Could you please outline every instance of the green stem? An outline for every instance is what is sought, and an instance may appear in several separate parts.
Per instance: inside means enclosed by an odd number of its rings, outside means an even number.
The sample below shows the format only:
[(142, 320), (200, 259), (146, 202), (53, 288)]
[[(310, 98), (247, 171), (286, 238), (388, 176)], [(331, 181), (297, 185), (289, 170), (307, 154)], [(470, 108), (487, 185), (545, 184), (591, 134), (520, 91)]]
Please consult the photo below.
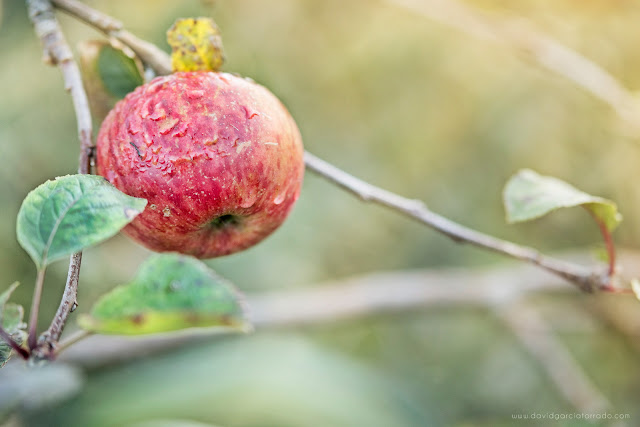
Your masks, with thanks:
[(41, 299), (46, 267), (43, 267), (38, 270), (35, 287), (30, 313), (28, 344), (29, 348), (32, 350), (37, 346), (37, 324), (39, 308)]

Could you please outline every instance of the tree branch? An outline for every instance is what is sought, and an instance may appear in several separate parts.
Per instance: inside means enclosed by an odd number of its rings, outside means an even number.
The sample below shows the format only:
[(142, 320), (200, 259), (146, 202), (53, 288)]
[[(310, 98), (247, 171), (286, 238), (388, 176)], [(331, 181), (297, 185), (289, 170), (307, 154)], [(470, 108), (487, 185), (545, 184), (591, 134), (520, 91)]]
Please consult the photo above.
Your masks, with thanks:
[(60, 305), (48, 329), (43, 335), (43, 341), (49, 344), (48, 351), (53, 351), (56, 344), (59, 340), (65, 325), (66, 321), (71, 312), (73, 312), (77, 306), (77, 294), (80, 270), (82, 257), (82, 253), (71, 254), (67, 280)]
[[(530, 248), (521, 246), (483, 234), (460, 225), (432, 212), (421, 201), (408, 199), (374, 186), (354, 177), (305, 151), (305, 163), (308, 169), (322, 176), (331, 182), (350, 192), (364, 201), (376, 203), (412, 218), (451, 238), (455, 241), (468, 243), (520, 260), (529, 262), (555, 274), (574, 284), (584, 291), (608, 290), (609, 277), (605, 274), (549, 257), (544, 256)], [(149, 49), (150, 44), (123, 30), (119, 22), (75, 0), (52, 0), (53, 4), (80, 20), (119, 40), (130, 47), (159, 74), (168, 74), (171, 68), (169, 55), (156, 47)], [(140, 46), (147, 46), (144, 50), (145, 57), (140, 55)]]
[(455, 0), (386, 0), (387, 2), (478, 38), (490, 40), (507, 46), (529, 58), (540, 66), (567, 79), (609, 105), (624, 122), (629, 125), (636, 137), (640, 131), (638, 120), (640, 116), (640, 100), (629, 91), (614, 77), (600, 66), (579, 53), (563, 45), (557, 41), (537, 31), (523, 19), (495, 19), (482, 12)]
[[(62, 73), (66, 89), (70, 92), (75, 111), (80, 142), (80, 151), (78, 172), (82, 174), (90, 173), (93, 149), (92, 136), (92, 121), (87, 96), (84, 89), (79, 69), (55, 17), (52, 5), (49, 0), (27, 0), (29, 16), (34, 26), (36, 34), (42, 42), (45, 62), (59, 67)], [(82, 252), (71, 255), (67, 282), (61, 303), (49, 328), (42, 336), (38, 345), (40, 355), (47, 358), (59, 338), (68, 316), (76, 303), (77, 291)]]
[(468, 243), (507, 256), (536, 265), (576, 285), (581, 289), (588, 292), (607, 289), (609, 282), (608, 276), (598, 271), (593, 271), (577, 265), (543, 255), (533, 249), (525, 247), (487, 235), (465, 227), (439, 215), (429, 210), (421, 201), (408, 199), (380, 188), (354, 177), (305, 151), (305, 163), (308, 169), (346, 190), (364, 201), (378, 204), (403, 214), (426, 225), (460, 243)]
[[(474, 306), (491, 308), (508, 305), (532, 294), (544, 292), (575, 293), (576, 291), (554, 280), (550, 274), (530, 266), (525, 265), (509, 268), (485, 269), (471, 272), (463, 269), (431, 270), (421, 270), (370, 274), (293, 291), (275, 291), (263, 294), (246, 295), (249, 320), (258, 332), (264, 329), (325, 325), (350, 319), (387, 313), (405, 313), (412, 310), (445, 307)], [(95, 367), (190, 344), (219, 335), (220, 329), (191, 329), (180, 333), (149, 336), (126, 337), (95, 335), (81, 341), (61, 353), (59, 359), (89, 367)], [(517, 287), (507, 285), (517, 281)]]
[(153, 44), (139, 38), (124, 29), (122, 25), (118, 20), (75, 0), (52, 0), (52, 3), (61, 10), (99, 30), (108, 36), (118, 40), (133, 50), (141, 60), (149, 65), (159, 74), (165, 75), (171, 73), (171, 64), (170, 59), (166, 53)]

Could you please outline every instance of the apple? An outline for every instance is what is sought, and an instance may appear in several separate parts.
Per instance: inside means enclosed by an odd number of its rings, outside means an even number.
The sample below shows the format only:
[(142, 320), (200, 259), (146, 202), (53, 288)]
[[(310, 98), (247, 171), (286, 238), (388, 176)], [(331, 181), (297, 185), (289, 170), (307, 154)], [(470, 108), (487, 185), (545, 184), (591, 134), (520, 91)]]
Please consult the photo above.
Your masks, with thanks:
[(126, 194), (149, 200), (145, 210), (123, 232), (153, 251), (174, 251), (202, 258), (210, 258), (230, 254), (247, 248), (261, 241), (282, 224), (299, 196), (304, 172), (303, 147), (299, 130), (288, 111), (270, 91), (248, 79), (226, 73), (197, 71), (193, 72), (180, 72), (156, 78), (132, 92), (119, 101), (103, 122), (97, 138), (97, 172)]

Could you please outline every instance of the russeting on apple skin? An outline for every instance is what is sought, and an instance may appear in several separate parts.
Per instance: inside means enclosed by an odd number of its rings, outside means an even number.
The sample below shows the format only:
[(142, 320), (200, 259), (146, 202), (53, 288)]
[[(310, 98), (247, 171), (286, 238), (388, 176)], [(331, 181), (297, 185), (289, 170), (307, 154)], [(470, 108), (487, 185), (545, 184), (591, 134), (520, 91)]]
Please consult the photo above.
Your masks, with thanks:
[(115, 106), (103, 122), (97, 140), (97, 172), (126, 194), (149, 200), (145, 211), (124, 229), (125, 233), (150, 249), (157, 251), (174, 251), (202, 258), (210, 258), (230, 254), (247, 248), (261, 241), (283, 223), (299, 196), (304, 172), (303, 147), (299, 130), (288, 111), (270, 91), (250, 80), (226, 73), (206, 72), (181, 72), (166, 76), (158, 77), (129, 94)]

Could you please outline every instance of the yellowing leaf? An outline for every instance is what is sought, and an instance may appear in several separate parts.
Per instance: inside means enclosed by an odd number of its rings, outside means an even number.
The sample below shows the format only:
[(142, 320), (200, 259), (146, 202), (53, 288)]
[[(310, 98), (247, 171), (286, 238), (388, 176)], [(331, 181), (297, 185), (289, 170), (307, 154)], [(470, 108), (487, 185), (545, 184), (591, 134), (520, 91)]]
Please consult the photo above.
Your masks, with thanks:
[(192, 18), (178, 19), (167, 33), (167, 40), (172, 49), (172, 71), (217, 71), (222, 65), (224, 61), (222, 42), (219, 29), (211, 18)]
[(140, 268), (137, 275), (132, 282), (116, 288), (101, 298), (93, 308), (90, 315), (82, 315), (78, 321), (84, 329), (98, 333), (132, 335), (168, 332), (197, 327), (215, 327), (243, 331), (250, 330), (250, 325), (246, 319), (241, 297), (233, 285), (218, 275), (197, 259), (177, 254), (156, 254), (148, 259)]

